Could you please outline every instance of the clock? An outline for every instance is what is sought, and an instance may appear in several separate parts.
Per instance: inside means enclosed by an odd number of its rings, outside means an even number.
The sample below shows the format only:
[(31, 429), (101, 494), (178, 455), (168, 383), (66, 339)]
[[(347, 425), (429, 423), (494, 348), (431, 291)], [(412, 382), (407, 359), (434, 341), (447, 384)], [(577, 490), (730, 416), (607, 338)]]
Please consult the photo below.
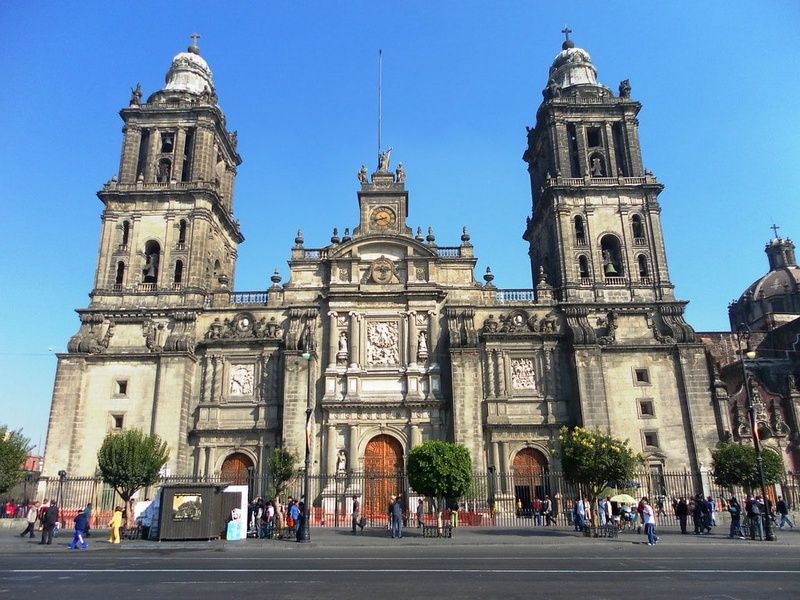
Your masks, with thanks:
[(372, 212), (370, 219), (371, 223), (375, 228), (385, 230), (396, 224), (396, 215), (394, 211), (387, 207), (379, 207)]

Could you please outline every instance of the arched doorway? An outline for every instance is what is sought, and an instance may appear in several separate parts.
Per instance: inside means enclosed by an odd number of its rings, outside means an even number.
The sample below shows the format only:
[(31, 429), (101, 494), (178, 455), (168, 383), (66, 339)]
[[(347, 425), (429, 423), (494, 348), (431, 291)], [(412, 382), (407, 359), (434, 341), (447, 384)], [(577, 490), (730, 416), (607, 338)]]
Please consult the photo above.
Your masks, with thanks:
[(368, 442), (365, 450), (364, 463), (365, 480), (363, 504), (367, 519), (382, 521), (387, 520), (388, 505), (393, 495), (405, 492), (403, 475), (404, 465), (402, 444), (396, 439), (388, 435), (382, 434), (373, 438)]
[(249, 484), (252, 474), (254, 465), (252, 459), (246, 454), (239, 452), (235, 452), (226, 457), (222, 465), (220, 474), (222, 481), (238, 485)]
[(532, 448), (524, 448), (517, 453), (513, 462), (513, 470), (515, 502), (520, 514), (528, 516), (532, 515), (532, 504), (535, 497), (543, 501), (545, 494), (549, 493), (545, 476), (547, 468), (547, 459), (541, 452)]

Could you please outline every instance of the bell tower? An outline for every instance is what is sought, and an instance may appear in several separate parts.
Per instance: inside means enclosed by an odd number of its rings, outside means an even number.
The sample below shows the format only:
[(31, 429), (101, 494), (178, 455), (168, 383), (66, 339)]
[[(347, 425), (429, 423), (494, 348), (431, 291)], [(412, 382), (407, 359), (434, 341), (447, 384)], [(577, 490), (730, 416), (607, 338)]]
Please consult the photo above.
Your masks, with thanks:
[(658, 195), (664, 188), (642, 165), (637, 116), (642, 105), (631, 98), (631, 86), (627, 80), (621, 82), (617, 95), (597, 81), (597, 71), (586, 51), (576, 46), (569, 36), (571, 30), (564, 28), (565, 40), (551, 67), (534, 128), (528, 128), (528, 145), (523, 157), (528, 164), (532, 194), (532, 213), (523, 236), (530, 246), (529, 252), (534, 282), (542, 269), (559, 300), (570, 302), (674, 301), (673, 287), (669, 279), (661, 228)]
[(124, 125), (124, 136), (118, 176), (112, 178), (97, 194), (104, 205), (100, 246), (91, 308), (126, 307), (130, 305), (159, 306), (201, 305), (208, 293), (232, 288), (238, 244), (244, 239), (233, 216), (233, 187), (236, 168), (242, 161), (236, 150), (237, 134), (226, 130), (225, 117), (219, 106), (210, 68), (200, 54), (196, 34), (191, 45), (173, 58), (163, 87), (144, 102), (139, 84), (132, 91), (129, 105), (120, 112)]

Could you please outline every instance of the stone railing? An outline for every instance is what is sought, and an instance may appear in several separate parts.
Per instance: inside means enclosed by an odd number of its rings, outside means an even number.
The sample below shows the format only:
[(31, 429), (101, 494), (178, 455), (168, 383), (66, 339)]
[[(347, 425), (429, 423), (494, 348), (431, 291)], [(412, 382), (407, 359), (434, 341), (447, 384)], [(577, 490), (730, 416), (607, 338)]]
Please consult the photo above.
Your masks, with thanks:
[(112, 180), (106, 183), (103, 187), (103, 191), (118, 191), (127, 192), (141, 190), (160, 190), (171, 189), (180, 190), (203, 189), (217, 191), (219, 186), (216, 182), (200, 181), (189, 181), (151, 182), (121, 183)]
[(436, 252), (437, 256), (444, 258), (456, 258), (461, 257), (461, 247), (445, 247), (441, 246), (436, 248)]
[(231, 304), (266, 304), (268, 299), (268, 291), (248, 291), (246, 292), (233, 292), (231, 295)]
[(532, 289), (501, 289), (496, 291), (495, 296), (496, 302), (500, 303), (523, 302), (535, 302), (535, 291)]
[(628, 281), (626, 277), (605, 277), (604, 282), (606, 286), (624, 286), (628, 284)]
[(658, 181), (651, 174), (643, 177), (566, 177), (558, 176), (545, 179), (543, 187), (600, 185), (604, 186), (625, 185), (631, 185), (654, 184)]

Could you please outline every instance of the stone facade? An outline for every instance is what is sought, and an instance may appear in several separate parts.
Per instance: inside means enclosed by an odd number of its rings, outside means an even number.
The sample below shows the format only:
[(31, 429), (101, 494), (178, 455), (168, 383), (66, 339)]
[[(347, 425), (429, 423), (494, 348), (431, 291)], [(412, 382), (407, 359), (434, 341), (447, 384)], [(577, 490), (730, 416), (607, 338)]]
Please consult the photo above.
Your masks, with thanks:
[[(581, 424), (630, 439), (633, 448), (644, 452), (653, 469), (698, 468), (725, 429), (712, 402), (712, 383), (703, 346), (683, 318), (685, 303), (674, 298), (663, 242), (658, 199), (662, 186), (642, 165), (637, 133), (639, 104), (631, 99), (626, 81), (616, 95), (598, 82), (588, 54), (567, 41), (555, 61), (524, 156), (532, 183), (532, 210), (525, 232), (535, 288), (528, 290), (497, 290), (490, 272), (475, 281), (476, 258), (466, 228), (458, 245), (440, 246), (433, 232), (408, 228), (409, 196), (401, 164), (392, 170), (389, 151), (380, 155), (375, 172), (358, 172), (360, 222), (322, 248), (308, 248), (298, 230), (285, 285), (276, 272), (269, 289), (259, 292), (232, 292), (237, 250), (243, 239), (233, 215), (233, 181), (240, 158), (217, 101), (210, 70), (195, 46), (174, 58), (166, 87), (142, 103), (138, 89), (121, 115), (126, 125), (119, 176), (97, 193), (105, 206), (96, 278), (89, 307), (80, 310), (80, 329), (59, 359), (46, 449), (46, 473), (94, 474), (99, 445), (109, 430), (134, 427), (159, 434), (171, 446), (170, 472), (211, 477), (243, 465), (263, 473), (266, 456), (279, 445), (304, 455), (306, 426), (311, 432), (312, 469), (320, 474), (371, 469), (374, 464), (401, 465), (408, 451), (425, 440), (444, 438), (467, 446), (476, 469), (510, 473), (522, 455), (557, 469), (560, 461), (554, 445), (560, 427)], [(380, 458), (374, 449), (401, 454)]]

